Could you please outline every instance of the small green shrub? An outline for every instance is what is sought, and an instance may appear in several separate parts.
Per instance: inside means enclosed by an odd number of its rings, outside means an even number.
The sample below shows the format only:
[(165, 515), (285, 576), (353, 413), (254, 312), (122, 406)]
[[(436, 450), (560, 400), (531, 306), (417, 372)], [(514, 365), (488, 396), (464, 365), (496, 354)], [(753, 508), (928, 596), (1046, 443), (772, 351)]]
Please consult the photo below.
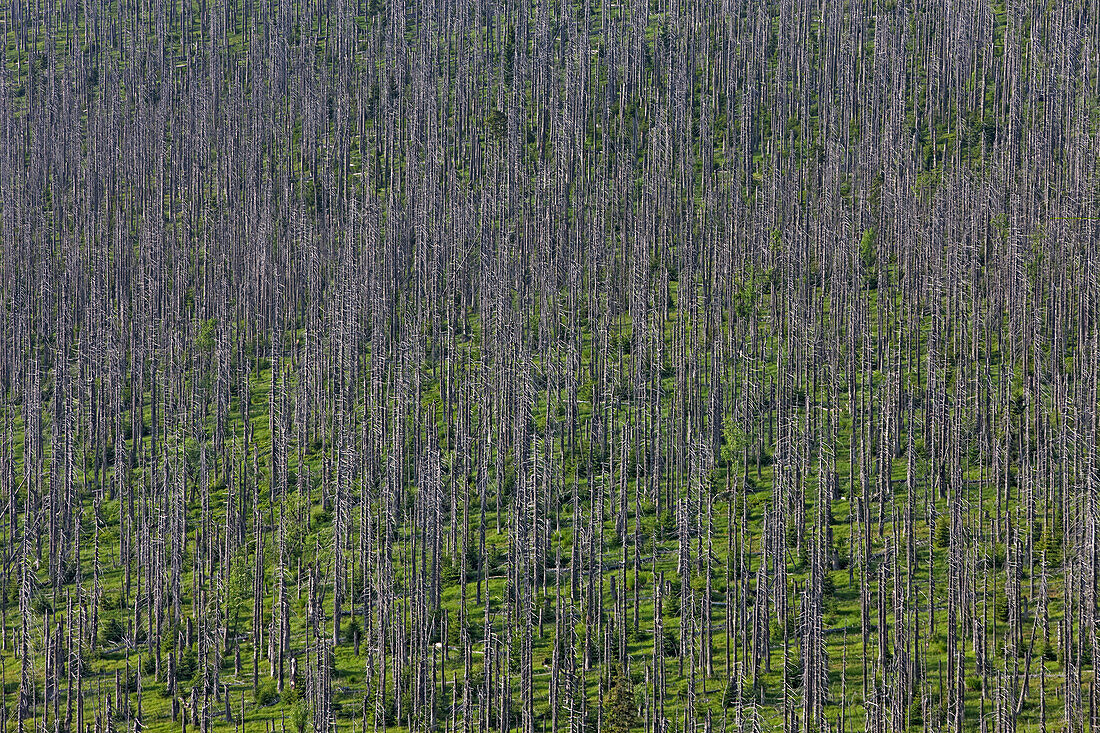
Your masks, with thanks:
[(613, 680), (611, 686), (605, 694), (603, 704), (605, 715), (605, 721), (603, 729), (609, 733), (627, 733), (639, 725), (637, 713), (637, 706), (632, 681), (623, 675), (616, 669), (613, 673)]
[(50, 612), (51, 606), (49, 599), (43, 594), (38, 594), (33, 597), (32, 604), (32, 609), (35, 614), (40, 615), (44, 615)]
[(998, 569), (1003, 568), (1006, 557), (1006, 552), (1004, 544), (999, 542), (994, 542), (991, 549), (992, 560), (994, 567)]
[(674, 519), (670, 511), (666, 509), (659, 515), (656, 527), (656, 539), (660, 542), (674, 537), (676, 528)]
[(449, 555), (442, 558), (440, 565), (440, 582), (443, 588), (447, 588), (456, 585), (459, 580), (459, 569), (453, 558)]
[(118, 610), (124, 607), (124, 601), (121, 593), (104, 593), (100, 599), (100, 608), (105, 611), (109, 611)]
[(124, 626), (121, 620), (117, 618), (112, 617), (105, 620), (100, 629), (100, 638), (103, 643), (111, 645), (119, 643), (123, 640), (125, 632)]
[(923, 728), (924, 723), (922, 707), (922, 702), (918, 696), (914, 698), (909, 707), (909, 723), (911, 727), (916, 727)]
[(361, 633), (361, 622), (358, 616), (352, 614), (347, 622), (346, 621), (344, 632), (344, 639), (348, 642), (354, 642), (355, 636)]
[(193, 649), (186, 649), (180, 656), (176, 665), (176, 681), (183, 681), (191, 680), (195, 675), (199, 668), (197, 656)]
[(738, 687), (736, 679), (731, 677), (728, 682), (724, 690), (722, 703), (724, 708), (731, 708), (736, 704), (738, 693)]
[(254, 695), (255, 701), (258, 706), (265, 707), (277, 704), (279, 700), (279, 695), (277, 688), (276, 681), (271, 678), (261, 680), (255, 691)]
[(996, 596), (994, 606), (995, 618), (1002, 623), (1007, 623), (1009, 616), (1009, 612), (1007, 598), (1003, 592), (998, 592)]
[(666, 628), (663, 631), (660, 645), (662, 654), (666, 657), (678, 657), (680, 653), (680, 647), (679, 640), (675, 632), (671, 629)]
[(950, 543), (950, 528), (947, 516), (941, 516), (936, 522), (934, 534), (934, 543), (937, 548), (947, 548)]
[(291, 721), (295, 733), (304, 733), (307, 727), (309, 720), (309, 711), (304, 700), (297, 700), (294, 705), (291, 711)]

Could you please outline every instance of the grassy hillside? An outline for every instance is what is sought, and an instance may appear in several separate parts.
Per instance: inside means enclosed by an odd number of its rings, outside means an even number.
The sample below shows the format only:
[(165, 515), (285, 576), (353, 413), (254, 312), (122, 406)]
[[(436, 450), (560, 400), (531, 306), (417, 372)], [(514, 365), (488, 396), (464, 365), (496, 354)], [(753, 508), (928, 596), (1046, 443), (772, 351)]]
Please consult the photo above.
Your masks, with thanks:
[(0, 730), (365, 730), (678, 731), (1091, 730), (1097, 718), (1097, 416), (1100, 412), (1098, 87), (1100, 12), (1085, 2), (940, 7), (924, 2), (318, 2), (52, 3), (0, 8), (0, 344), (0, 666), (4, 691)]

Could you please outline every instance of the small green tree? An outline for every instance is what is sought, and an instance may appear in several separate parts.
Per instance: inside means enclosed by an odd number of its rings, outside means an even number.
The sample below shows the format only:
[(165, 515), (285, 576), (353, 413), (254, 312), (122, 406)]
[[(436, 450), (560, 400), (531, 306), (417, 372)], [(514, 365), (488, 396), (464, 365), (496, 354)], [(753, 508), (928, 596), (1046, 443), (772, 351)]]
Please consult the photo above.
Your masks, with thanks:
[(486, 122), (487, 126), (494, 137), (499, 140), (504, 139), (507, 129), (507, 115), (502, 111), (498, 109), (493, 109), (486, 118)]
[(728, 467), (733, 465), (743, 457), (748, 438), (746, 433), (730, 419), (726, 419), (723, 424), (722, 439), (720, 454), (723, 464)]
[(667, 657), (678, 657), (680, 653), (680, 649), (679, 640), (675, 632), (670, 627), (663, 630), (661, 638), (661, 650), (663, 655)]
[(1040, 541), (1040, 548), (1043, 553), (1043, 559), (1046, 567), (1051, 568), (1061, 565), (1063, 558), (1063, 530), (1060, 520), (1056, 519), (1048, 523), (1044, 523)]
[(1003, 589), (998, 589), (995, 594), (994, 609), (996, 620), (1002, 623), (1007, 623), (1009, 616), (1009, 610), (1007, 597)]
[(606, 733), (627, 733), (640, 724), (637, 718), (637, 705), (632, 682), (619, 671), (617, 667), (612, 670), (612, 679), (611, 684), (604, 696), (604, 703), (605, 719), (603, 729)]
[(729, 708), (734, 707), (737, 701), (738, 691), (738, 685), (736, 679), (731, 676), (724, 691), (722, 703), (724, 708)]
[(264, 707), (276, 704), (279, 700), (279, 695), (275, 680), (271, 678), (266, 678), (260, 682), (255, 691), (255, 701), (258, 706)]
[(125, 627), (121, 620), (114, 618), (108, 618), (100, 628), (100, 635), (102, 642), (106, 645), (117, 644), (123, 640), (125, 633)]
[(295, 702), (291, 710), (291, 721), (296, 733), (305, 733), (309, 718), (309, 711), (304, 700), (298, 699)]
[(950, 529), (948, 517), (941, 515), (937, 521), (935, 527), (934, 543), (937, 548), (947, 548), (950, 544)]
[(199, 666), (197, 656), (193, 649), (184, 649), (177, 662), (176, 671), (176, 682), (182, 682), (193, 679), (199, 670)]
[(661, 512), (658, 518), (656, 526), (656, 533), (658, 541), (664, 541), (674, 536), (676, 529), (675, 521), (670, 510), (666, 509)]
[(860, 260), (864, 270), (869, 272), (877, 262), (876, 232), (873, 226), (864, 230), (861, 240), (860, 247)]
[(445, 588), (452, 587), (458, 583), (460, 570), (454, 560), (449, 554), (442, 558), (440, 565), (440, 583)]
[(358, 638), (361, 633), (361, 623), (358, 616), (352, 615), (345, 625), (345, 631), (344, 636), (345, 640), (350, 641), (358, 646)]
[(861, 239), (860, 248), (860, 259), (863, 272), (864, 282), (867, 287), (871, 289), (877, 288), (877, 278), (876, 271), (877, 257), (876, 232), (873, 227), (865, 230)]

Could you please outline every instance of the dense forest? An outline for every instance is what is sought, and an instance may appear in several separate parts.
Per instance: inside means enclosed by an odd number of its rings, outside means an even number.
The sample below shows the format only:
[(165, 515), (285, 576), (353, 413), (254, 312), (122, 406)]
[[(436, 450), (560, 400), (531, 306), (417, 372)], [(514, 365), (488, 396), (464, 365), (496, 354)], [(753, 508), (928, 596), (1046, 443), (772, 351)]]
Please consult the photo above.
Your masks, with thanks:
[(0, 20), (0, 733), (489, 731), (613, 733), (1099, 730), (1096, 666), (1100, 661), (1100, 1), (1066, 0), (7, 0)]

